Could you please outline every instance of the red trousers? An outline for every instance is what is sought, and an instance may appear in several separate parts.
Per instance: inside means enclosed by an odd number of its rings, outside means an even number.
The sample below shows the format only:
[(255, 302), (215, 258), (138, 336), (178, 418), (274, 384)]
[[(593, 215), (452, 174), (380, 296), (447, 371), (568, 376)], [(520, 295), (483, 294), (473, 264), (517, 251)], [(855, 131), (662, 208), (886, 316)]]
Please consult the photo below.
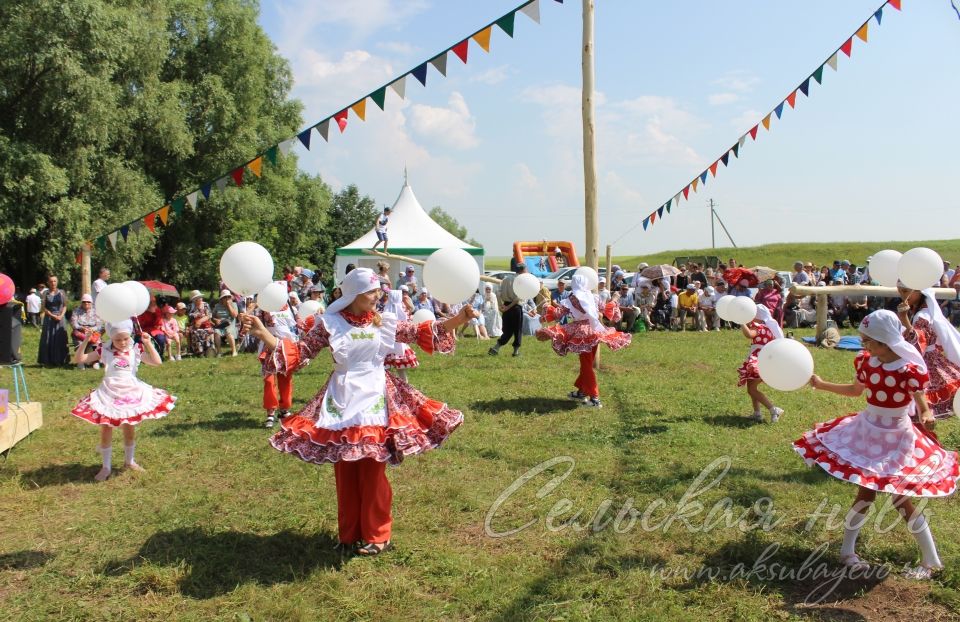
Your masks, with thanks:
[[(263, 382), (263, 406), (265, 410), (274, 410), (278, 408), (285, 410), (289, 410), (292, 404), (292, 394), (293, 390), (292, 375), (287, 375), (275, 374), (264, 377)], [(279, 387), (279, 402), (277, 398), (277, 390)]]
[(356, 461), (341, 461), (334, 463), (334, 469), (338, 502), (338, 517), (339, 541), (350, 545), (361, 540), (368, 543), (383, 543), (389, 541), (391, 537), (392, 517), (391, 513), (392, 499), (392, 490), (385, 473), (386, 463), (367, 458)]
[(574, 384), (580, 392), (591, 397), (599, 398), (599, 389), (594, 368), (594, 363), (599, 346), (595, 346), (592, 351), (579, 354), (580, 368), (580, 372)]

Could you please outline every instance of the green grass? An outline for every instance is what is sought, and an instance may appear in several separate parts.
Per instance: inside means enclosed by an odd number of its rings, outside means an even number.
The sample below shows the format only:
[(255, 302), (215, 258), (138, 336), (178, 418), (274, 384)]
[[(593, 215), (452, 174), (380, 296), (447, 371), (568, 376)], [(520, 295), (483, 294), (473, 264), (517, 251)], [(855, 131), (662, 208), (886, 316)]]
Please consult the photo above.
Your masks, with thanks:
[[(858, 265), (865, 265), (867, 257), (880, 250), (889, 248), (904, 251), (920, 246), (932, 248), (956, 266), (960, 261), (960, 240), (933, 240), (909, 242), (838, 242), (770, 244), (752, 247), (678, 250), (645, 255), (629, 256), (616, 255), (612, 262), (633, 271), (639, 263), (644, 262), (654, 265), (662, 263), (672, 264), (675, 257), (688, 256), (717, 255), (725, 262), (732, 256), (740, 263), (747, 266), (764, 265), (782, 270), (791, 270), (794, 262), (798, 260), (815, 262), (818, 266), (832, 264), (833, 260), (847, 259)], [(508, 269), (509, 257), (485, 257), (486, 268), (491, 270)], [(606, 261), (601, 256), (601, 265)]]
[[(194, 360), (143, 369), (140, 377), (179, 396), (176, 410), (167, 418), (138, 427), (138, 458), (147, 473), (117, 472), (107, 483), (95, 484), (97, 429), (67, 414), (74, 403), (99, 382), (100, 372), (28, 367), (31, 395), (43, 403), (45, 424), (0, 462), (0, 620), (718, 620), (829, 619), (864, 602), (903, 620), (909, 615), (946, 619), (960, 614), (960, 512), (954, 499), (932, 502), (932, 527), (948, 571), (935, 583), (913, 586), (894, 576), (881, 583), (844, 583), (824, 608), (804, 608), (801, 602), (813, 585), (753, 576), (726, 582), (654, 576), (657, 567), (691, 571), (703, 566), (729, 571), (739, 563), (752, 566), (767, 545), (780, 545), (774, 560), (794, 569), (823, 542), (829, 545), (824, 561), (835, 567), (841, 531), (803, 527), (823, 498), (846, 511), (854, 488), (804, 466), (789, 444), (816, 421), (859, 408), (859, 401), (808, 390), (774, 396), (787, 413), (779, 425), (748, 425), (746, 391), (735, 388), (736, 370), (748, 345), (737, 333), (638, 334), (628, 350), (602, 354), (603, 410), (578, 409), (565, 400), (578, 360), (554, 356), (545, 344), (526, 340), (521, 358), (487, 356), (486, 345), (463, 340), (455, 356), (427, 357), (410, 378), (420, 389), (465, 411), (465, 422), (444, 447), (392, 468), (396, 549), (380, 558), (341, 561), (329, 551), (336, 538), (336, 510), (332, 468), (312, 466), (269, 448), (259, 405), (261, 389), (254, 357)], [(629, 503), (642, 512), (659, 498), (668, 505), (651, 513), (659, 521), (671, 513), (703, 467), (726, 455), (732, 467), (719, 484), (696, 499), (708, 509), (726, 497), (732, 512), (756, 523), (755, 501), (770, 496), (779, 523), (767, 532), (723, 526), (691, 532), (680, 522), (656, 531), (582, 528), (608, 499), (612, 515)], [(572, 473), (552, 491), (536, 492), (570, 466), (564, 461), (524, 486), (500, 508), (492, 527), (502, 531), (534, 520), (534, 525), (512, 537), (494, 538), (485, 534), (484, 519), (499, 495), (524, 472), (546, 460), (565, 456), (574, 462)], [(917, 547), (901, 525), (885, 535), (863, 530), (860, 553), (873, 562), (899, 565), (916, 560)], [(296, 376), (295, 404), (302, 404), (320, 387), (331, 366), (325, 355)], [(837, 381), (851, 377), (851, 353), (814, 351), (819, 374)], [(952, 448), (960, 442), (960, 424), (942, 422), (940, 436)], [(37, 339), (31, 331), (25, 349), (33, 356)], [(573, 509), (554, 506), (566, 497)], [(689, 522), (703, 524), (705, 510)]]

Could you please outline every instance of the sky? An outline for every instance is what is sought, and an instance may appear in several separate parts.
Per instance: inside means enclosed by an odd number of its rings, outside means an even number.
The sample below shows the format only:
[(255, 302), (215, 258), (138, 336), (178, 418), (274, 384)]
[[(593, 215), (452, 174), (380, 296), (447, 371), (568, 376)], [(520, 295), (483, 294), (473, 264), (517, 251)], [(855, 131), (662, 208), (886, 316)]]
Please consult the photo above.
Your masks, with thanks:
[[(885, 5), (881, 26), (871, 19), (868, 44), (855, 40), (851, 59), (841, 54), (837, 73), (826, 67), (822, 86), (811, 83), (810, 95), (743, 146), (738, 159), (645, 232), (639, 223), (725, 152), (815, 70), (880, 6), (879, 0), (671, 0), (595, 0), (595, 112), (601, 249), (612, 243), (614, 256), (711, 246), (709, 199), (739, 247), (778, 242), (922, 240), (960, 238), (960, 172), (960, 21), (947, 0), (904, 0), (902, 13)], [(297, 145), (300, 167), (338, 188), (352, 183), (380, 204), (392, 204), (401, 189), (405, 167), (414, 192), (426, 210), (437, 204), (456, 218), (491, 256), (508, 256), (514, 240), (567, 239), (584, 249), (584, 205), (581, 118), (581, 1), (540, 0), (540, 26), (518, 12), (513, 39), (495, 27), (488, 54), (472, 41), (466, 66), (450, 53), (446, 79), (430, 67), (425, 88), (408, 76), (404, 101), (389, 91), (384, 112), (368, 99), (365, 123), (351, 115), (345, 133), (332, 130), (329, 144), (313, 133), (310, 152)], [(521, 0), (270, 0), (262, 2), (260, 23), (292, 68), (295, 80), (293, 95), (304, 103), (304, 128), (320, 121), (408, 71), (519, 5)], [(718, 225), (716, 246), (730, 246)]]

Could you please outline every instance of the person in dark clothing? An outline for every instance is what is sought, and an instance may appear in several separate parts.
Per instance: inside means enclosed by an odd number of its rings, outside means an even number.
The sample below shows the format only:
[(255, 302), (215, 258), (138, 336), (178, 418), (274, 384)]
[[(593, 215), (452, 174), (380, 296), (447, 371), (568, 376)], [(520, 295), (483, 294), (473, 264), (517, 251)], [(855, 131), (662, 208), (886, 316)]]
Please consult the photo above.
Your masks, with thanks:
[(501, 282), (499, 295), (500, 301), (500, 309), (502, 316), (502, 334), (496, 343), (489, 349), (488, 353), (494, 356), (499, 354), (499, 349), (509, 341), (512, 336), (513, 340), (513, 356), (517, 358), (521, 346), (522, 336), (523, 316), (522, 305), (523, 301), (518, 299), (513, 289), (513, 283), (517, 274), (522, 274), (526, 272), (526, 265), (519, 263), (515, 266), (516, 274), (506, 276)]

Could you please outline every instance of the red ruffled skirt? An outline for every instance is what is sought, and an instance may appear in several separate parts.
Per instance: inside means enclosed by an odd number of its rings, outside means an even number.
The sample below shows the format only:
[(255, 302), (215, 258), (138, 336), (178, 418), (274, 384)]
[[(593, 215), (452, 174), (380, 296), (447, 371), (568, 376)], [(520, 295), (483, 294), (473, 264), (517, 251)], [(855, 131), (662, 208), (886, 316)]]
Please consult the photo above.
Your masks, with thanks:
[(437, 447), (464, 421), (462, 412), (449, 408), (443, 403), (429, 398), (407, 383), (385, 372), (388, 426), (356, 426), (335, 430), (315, 426), (320, 403), (326, 392), (326, 385), (304, 410), (281, 421), (281, 429), (270, 440), (271, 445), (281, 452), (293, 454), (307, 462), (318, 464), (360, 460), (369, 458), (396, 465), (406, 456), (419, 454)]
[(749, 380), (757, 379), (761, 379), (758, 367), (758, 353), (752, 353), (738, 369), (738, 375), (739, 377), (737, 387), (746, 385)]
[(151, 387), (149, 393), (149, 401), (143, 408), (118, 412), (103, 412), (94, 404), (99, 402), (93, 399), (96, 390), (92, 391), (86, 396), (72, 409), (71, 414), (95, 425), (104, 425), (112, 427), (118, 427), (124, 424), (129, 425), (136, 425), (144, 420), (161, 418), (166, 416), (174, 407), (177, 398), (160, 389)]
[(384, 366), (389, 368), (400, 369), (410, 369), (418, 367), (419, 363), (416, 355), (412, 348), (405, 346), (403, 354), (399, 356), (398, 355), (390, 354), (385, 357)]
[(900, 425), (893, 427), (867, 412), (859, 412), (817, 425), (792, 444), (808, 466), (819, 466), (833, 477), (876, 491), (914, 497), (939, 497), (951, 495), (955, 491), (958, 471), (957, 453), (945, 449), (907, 419)]
[(538, 339), (551, 341), (553, 350), (562, 357), (571, 352), (578, 354), (590, 352), (601, 343), (607, 345), (610, 349), (615, 351), (623, 348), (631, 344), (632, 336), (628, 333), (624, 333), (611, 328), (604, 327), (601, 331), (592, 326), (590, 320), (582, 320), (563, 325), (554, 325), (538, 329), (536, 335)]

